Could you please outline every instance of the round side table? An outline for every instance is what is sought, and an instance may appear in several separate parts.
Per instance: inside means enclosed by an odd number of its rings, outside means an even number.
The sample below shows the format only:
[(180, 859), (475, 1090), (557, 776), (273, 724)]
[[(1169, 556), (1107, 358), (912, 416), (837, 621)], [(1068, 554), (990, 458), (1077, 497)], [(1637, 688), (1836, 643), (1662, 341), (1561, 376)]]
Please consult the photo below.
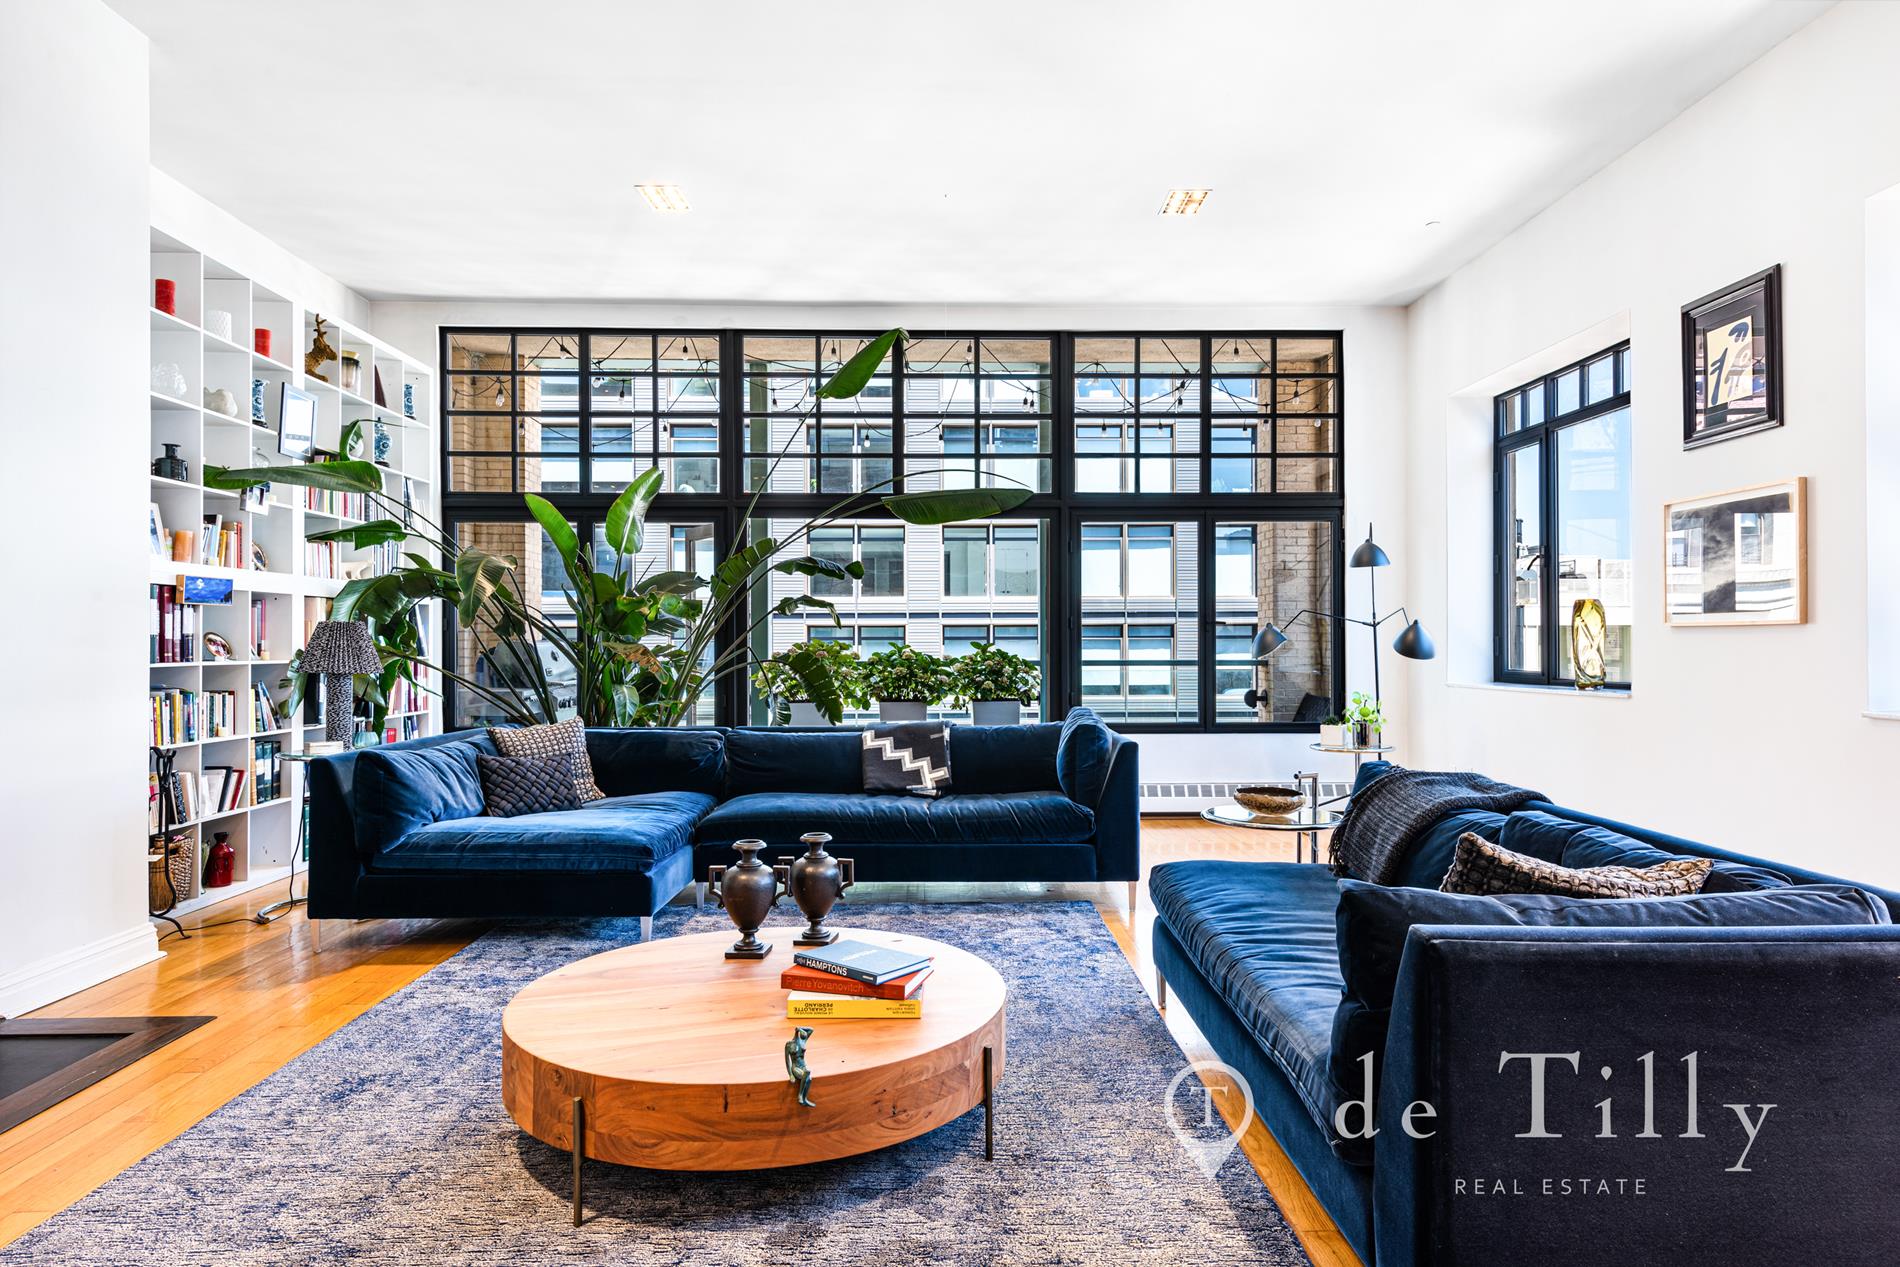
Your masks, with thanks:
[(1330, 809), (1307, 806), (1285, 814), (1269, 814), (1255, 813), (1236, 803), (1224, 803), (1203, 810), (1200, 816), (1206, 821), (1218, 824), (1267, 831), (1292, 832), (1296, 834), (1296, 861), (1304, 851), (1309, 854), (1309, 862), (1320, 862), (1319, 835), (1339, 823), (1344, 815)]
[[(1352, 755), (1354, 760), (1354, 784), (1356, 785), (1360, 769), (1366, 759), (1371, 756), (1381, 756), (1396, 751), (1396, 746), (1379, 744), (1363, 746), (1345, 745), (1331, 745), (1315, 742), (1309, 745), (1311, 750), (1324, 753)], [(1348, 798), (1337, 798), (1343, 800)]]

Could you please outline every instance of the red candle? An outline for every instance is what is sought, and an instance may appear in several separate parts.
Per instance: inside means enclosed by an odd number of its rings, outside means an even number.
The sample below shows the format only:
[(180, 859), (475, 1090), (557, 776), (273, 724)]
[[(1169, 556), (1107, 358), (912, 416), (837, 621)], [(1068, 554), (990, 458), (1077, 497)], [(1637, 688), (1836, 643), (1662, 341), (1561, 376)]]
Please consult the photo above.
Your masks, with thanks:
[(158, 310), (167, 314), (175, 315), (176, 291), (175, 280), (159, 278), (154, 280), (154, 305)]
[(271, 335), (271, 329), (259, 327), (254, 329), (253, 345), (255, 353), (266, 357), (270, 357)]

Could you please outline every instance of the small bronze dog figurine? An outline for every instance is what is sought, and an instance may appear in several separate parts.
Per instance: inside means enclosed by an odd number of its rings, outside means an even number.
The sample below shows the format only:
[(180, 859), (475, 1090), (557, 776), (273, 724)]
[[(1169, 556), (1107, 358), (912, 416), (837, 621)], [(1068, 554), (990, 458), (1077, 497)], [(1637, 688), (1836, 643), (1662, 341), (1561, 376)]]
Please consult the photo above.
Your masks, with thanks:
[(805, 1107), (815, 1107), (808, 1096), (813, 1076), (806, 1062), (806, 1044), (813, 1031), (810, 1027), (796, 1027), (793, 1038), (784, 1045), (785, 1063), (789, 1079), (798, 1088), (798, 1103)]

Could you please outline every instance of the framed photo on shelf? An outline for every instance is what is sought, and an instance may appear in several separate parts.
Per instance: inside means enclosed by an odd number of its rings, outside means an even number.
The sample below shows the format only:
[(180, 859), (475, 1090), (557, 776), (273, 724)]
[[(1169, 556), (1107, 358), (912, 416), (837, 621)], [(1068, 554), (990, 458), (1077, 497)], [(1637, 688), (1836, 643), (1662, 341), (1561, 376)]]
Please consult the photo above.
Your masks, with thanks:
[(1665, 503), (1665, 623), (1671, 625), (1778, 625), (1806, 623), (1807, 549), (1805, 526), (1805, 477)]
[(295, 458), (308, 458), (314, 445), (317, 400), (315, 396), (293, 388), (286, 382), (281, 387), (278, 435), (278, 451), (283, 455)]
[(1681, 311), (1684, 449), (1692, 448), (1783, 425), (1782, 394), (1781, 268), (1779, 264), (1684, 306)]

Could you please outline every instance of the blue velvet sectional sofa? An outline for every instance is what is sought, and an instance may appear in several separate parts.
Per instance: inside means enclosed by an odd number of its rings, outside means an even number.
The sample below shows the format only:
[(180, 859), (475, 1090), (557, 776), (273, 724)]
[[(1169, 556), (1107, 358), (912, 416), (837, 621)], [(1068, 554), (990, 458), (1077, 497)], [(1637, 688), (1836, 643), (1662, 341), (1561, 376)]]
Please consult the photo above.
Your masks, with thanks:
[(853, 858), (861, 881), (1134, 881), (1139, 877), (1138, 751), (1087, 709), (1076, 709), (1064, 722), (1004, 727), (954, 726), (950, 738), (951, 792), (935, 800), (863, 793), (859, 732), (731, 729), (594, 729), (586, 735), (595, 781), (607, 796), (574, 811), (487, 818), (474, 756), (495, 751), (485, 731), (468, 731), (328, 756), (310, 764), (310, 916), (314, 919), (423, 917), (650, 916), (714, 864), (733, 862), (732, 842), (753, 837), (792, 852), (805, 832), (830, 832), (833, 852)]
[[(1443, 815), (1408, 851), (1397, 886), (1335, 879), (1325, 866), (1207, 861), (1168, 863), (1153, 869), (1154, 953), (1165, 996), (1187, 1010), (1221, 1059), (1248, 1079), (1261, 1117), (1362, 1260), (1377, 1267), (1429, 1264), (1755, 1264), (1892, 1262), (1900, 1248), (1900, 896), (1539, 802), (1507, 817), (1477, 810)], [(1700, 896), (1633, 901), (1460, 897), (1435, 891), (1466, 830), (1564, 866), (1643, 865), (1681, 854), (1716, 860)], [(1542, 1083), (1543, 1119), (1536, 1118), (1533, 1088)], [(1361, 785), (1388, 769), (1368, 764)]]

